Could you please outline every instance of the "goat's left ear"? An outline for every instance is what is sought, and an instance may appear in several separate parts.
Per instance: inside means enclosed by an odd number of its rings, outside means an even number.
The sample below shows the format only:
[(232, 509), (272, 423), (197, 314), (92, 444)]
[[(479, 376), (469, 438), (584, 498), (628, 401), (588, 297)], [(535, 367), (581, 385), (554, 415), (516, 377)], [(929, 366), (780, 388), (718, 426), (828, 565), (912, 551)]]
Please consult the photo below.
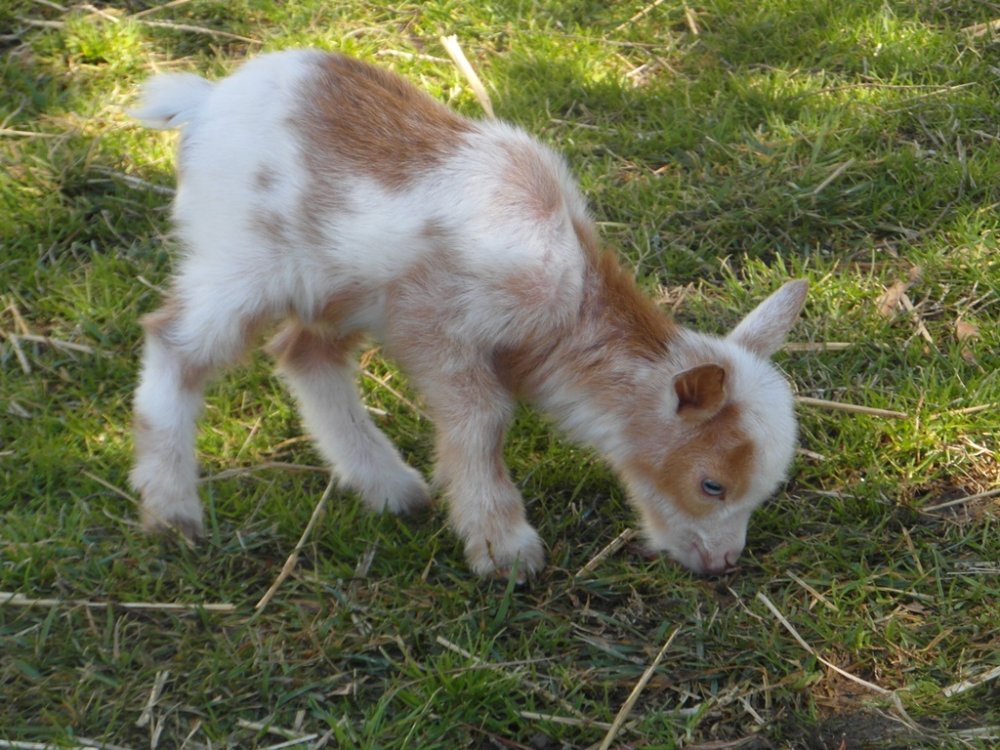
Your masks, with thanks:
[(683, 418), (693, 422), (706, 420), (718, 412), (722, 407), (726, 399), (725, 378), (725, 370), (717, 364), (705, 364), (685, 371), (674, 377), (673, 385), (677, 399), (677, 413)]
[(804, 279), (798, 279), (786, 283), (761, 303), (737, 325), (737, 326), (726, 338), (767, 359), (782, 346), (789, 332), (796, 321), (804, 304), (808, 288), (808, 282)]

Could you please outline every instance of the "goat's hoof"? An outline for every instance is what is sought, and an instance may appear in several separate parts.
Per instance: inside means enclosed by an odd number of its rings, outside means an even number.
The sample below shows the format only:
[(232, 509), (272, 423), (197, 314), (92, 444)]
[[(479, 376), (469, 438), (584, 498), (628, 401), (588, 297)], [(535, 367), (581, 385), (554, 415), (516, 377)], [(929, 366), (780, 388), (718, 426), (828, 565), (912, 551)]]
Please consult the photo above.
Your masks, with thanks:
[(525, 523), (501, 538), (491, 538), (469, 539), (466, 544), (466, 556), (474, 572), (481, 576), (508, 579), (513, 575), (519, 585), (524, 583), (543, 568), (545, 559), (544, 544), (537, 533), (529, 524)]
[(143, 528), (147, 533), (167, 538), (173, 537), (182, 539), (192, 543), (196, 542), (205, 536), (203, 523), (200, 517), (181, 516), (165, 517), (144, 511), (142, 521)]

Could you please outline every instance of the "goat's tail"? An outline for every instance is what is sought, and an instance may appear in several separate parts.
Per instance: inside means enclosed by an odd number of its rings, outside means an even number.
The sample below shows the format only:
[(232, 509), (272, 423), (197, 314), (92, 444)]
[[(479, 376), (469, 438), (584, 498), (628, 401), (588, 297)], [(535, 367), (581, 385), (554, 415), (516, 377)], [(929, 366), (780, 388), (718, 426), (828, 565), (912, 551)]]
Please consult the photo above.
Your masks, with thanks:
[(147, 127), (157, 129), (170, 129), (177, 128), (191, 121), (213, 88), (213, 83), (192, 73), (168, 73), (156, 76), (145, 83), (141, 89), (139, 107), (129, 111), (130, 115), (140, 121)]

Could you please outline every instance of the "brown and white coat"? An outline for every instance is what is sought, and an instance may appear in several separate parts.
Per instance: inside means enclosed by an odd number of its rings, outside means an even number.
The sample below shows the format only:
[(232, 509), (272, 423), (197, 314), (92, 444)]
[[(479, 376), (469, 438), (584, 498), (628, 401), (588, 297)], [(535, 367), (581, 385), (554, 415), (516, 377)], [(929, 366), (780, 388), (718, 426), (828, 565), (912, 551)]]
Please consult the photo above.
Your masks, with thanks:
[(151, 127), (183, 127), (174, 218), (184, 252), (164, 306), (147, 319), (142, 378), (135, 398), (136, 462), (131, 478), (142, 494), (144, 522), (149, 529), (175, 528), (192, 537), (202, 532), (202, 513), (196, 490), (194, 431), (207, 377), (238, 359), (265, 326), (283, 322), (269, 347), (298, 402), (306, 425), (339, 478), (373, 509), (404, 512), (429, 502), (429, 488), (370, 420), (355, 391), (353, 353), (364, 335), (377, 339), (421, 392), (437, 427), (437, 478), (446, 493), (452, 526), (463, 540), (470, 565), (477, 573), (534, 572), (543, 565), (544, 549), (502, 460), (502, 442), (517, 398), (533, 403), (575, 438), (595, 446), (622, 477), (642, 521), (648, 545), (699, 572), (718, 572), (733, 564), (743, 548), (749, 514), (782, 482), (793, 454), (795, 423), (789, 386), (767, 359), (781, 345), (805, 300), (806, 282), (790, 282), (764, 302), (724, 339), (683, 329), (661, 313), (599, 242), (584, 201), (562, 159), (515, 126), (463, 119), (391, 73), (340, 55), (300, 50), (261, 56), (214, 85), (192, 74), (161, 75), (146, 84), (137, 117)]

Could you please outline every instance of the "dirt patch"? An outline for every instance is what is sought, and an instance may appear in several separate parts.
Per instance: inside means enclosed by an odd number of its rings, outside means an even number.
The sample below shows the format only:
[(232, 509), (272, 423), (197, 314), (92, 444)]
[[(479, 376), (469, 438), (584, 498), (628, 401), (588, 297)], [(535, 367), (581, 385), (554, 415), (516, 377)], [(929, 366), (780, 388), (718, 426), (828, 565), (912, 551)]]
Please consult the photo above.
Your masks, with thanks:
[(937, 746), (929, 738), (912, 730), (901, 722), (889, 716), (873, 711), (858, 711), (833, 716), (812, 727), (791, 732), (794, 746), (810, 750), (908, 750), (914, 748)]

